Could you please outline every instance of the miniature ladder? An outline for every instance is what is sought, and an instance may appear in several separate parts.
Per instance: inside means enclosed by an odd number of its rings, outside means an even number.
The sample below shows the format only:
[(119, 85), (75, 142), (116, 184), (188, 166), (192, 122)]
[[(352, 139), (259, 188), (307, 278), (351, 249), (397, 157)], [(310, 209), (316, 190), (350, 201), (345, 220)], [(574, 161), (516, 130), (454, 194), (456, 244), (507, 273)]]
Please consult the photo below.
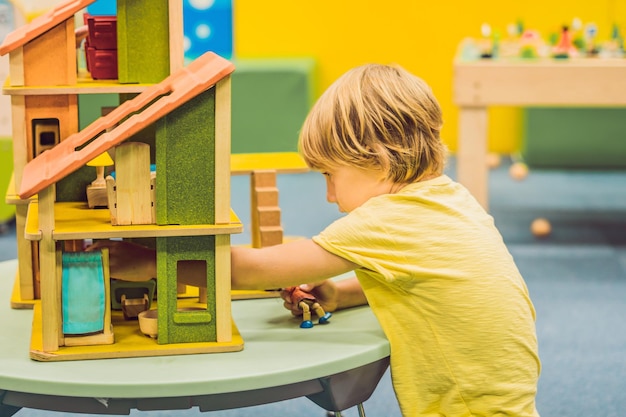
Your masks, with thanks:
[(283, 230), (281, 224), (281, 211), (279, 205), (279, 195), (277, 185), (277, 174), (276, 170), (254, 170), (251, 176), (251, 223), (252, 247), (259, 248), (276, 245), (283, 242)]

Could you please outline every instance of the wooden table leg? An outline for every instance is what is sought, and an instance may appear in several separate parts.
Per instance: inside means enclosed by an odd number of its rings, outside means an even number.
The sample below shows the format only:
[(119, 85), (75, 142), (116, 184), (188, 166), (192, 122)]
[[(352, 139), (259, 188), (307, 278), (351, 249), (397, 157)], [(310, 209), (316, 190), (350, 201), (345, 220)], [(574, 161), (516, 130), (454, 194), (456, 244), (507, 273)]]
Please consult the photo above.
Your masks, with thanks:
[(459, 114), (459, 136), (457, 158), (457, 180), (466, 187), (483, 207), (488, 211), (488, 177), (487, 154), (487, 130), (488, 116), (486, 107), (461, 107)]

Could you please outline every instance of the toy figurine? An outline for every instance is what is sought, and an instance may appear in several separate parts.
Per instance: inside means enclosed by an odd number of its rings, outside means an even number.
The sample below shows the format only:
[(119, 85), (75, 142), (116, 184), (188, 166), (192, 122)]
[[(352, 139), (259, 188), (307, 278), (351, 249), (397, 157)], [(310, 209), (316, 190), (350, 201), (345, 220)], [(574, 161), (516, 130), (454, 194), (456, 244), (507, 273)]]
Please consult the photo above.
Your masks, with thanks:
[(318, 321), (319, 324), (327, 324), (332, 314), (329, 312), (325, 312), (314, 296), (304, 291), (295, 285), (294, 287), (285, 288), (284, 290), (289, 293), (291, 302), (299, 307), (303, 312), (303, 318), (300, 327), (303, 328), (312, 328), (313, 324), (311, 318), (311, 309), (315, 312), (319, 318)]
[(562, 59), (570, 57), (574, 57), (578, 56), (578, 50), (575, 45), (573, 37), (570, 31), (568, 26), (563, 26), (562, 29), (559, 40), (553, 49), (553, 57)]

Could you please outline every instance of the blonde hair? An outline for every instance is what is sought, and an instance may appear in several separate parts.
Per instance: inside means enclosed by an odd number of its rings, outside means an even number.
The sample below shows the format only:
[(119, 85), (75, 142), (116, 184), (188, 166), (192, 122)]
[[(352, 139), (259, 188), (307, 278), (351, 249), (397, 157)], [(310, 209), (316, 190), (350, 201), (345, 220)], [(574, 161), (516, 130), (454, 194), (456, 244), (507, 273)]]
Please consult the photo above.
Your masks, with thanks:
[(306, 119), (300, 132), (299, 147), (304, 159), (311, 169), (324, 170), (337, 166), (348, 165), (364, 168), (380, 169), (386, 174), (386, 178), (398, 183), (416, 182), (433, 175), (440, 175), (444, 168), (447, 150), (440, 137), (442, 122), (441, 109), (430, 88), (424, 81), (398, 66), (368, 64), (348, 71), (330, 86), (314, 105)]

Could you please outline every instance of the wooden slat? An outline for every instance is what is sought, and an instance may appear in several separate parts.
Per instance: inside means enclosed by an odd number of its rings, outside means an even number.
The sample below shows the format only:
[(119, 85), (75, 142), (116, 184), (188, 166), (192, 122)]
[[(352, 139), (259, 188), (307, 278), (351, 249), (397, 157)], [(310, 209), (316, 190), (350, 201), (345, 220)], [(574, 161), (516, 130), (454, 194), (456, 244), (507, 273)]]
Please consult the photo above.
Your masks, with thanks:
[(152, 217), (150, 169), (150, 148), (148, 144), (137, 142), (127, 142), (116, 148), (116, 179), (115, 183), (116, 203), (116, 225), (147, 224), (155, 223)]
[[(25, 300), (35, 300), (35, 285), (32, 264), (30, 261), (32, 258), (32, 242), (26, 239), (24, 233), (16, 233), (17, 247), (17, 257), (21, 260), (18, 265), (19, 269), (18, 271), (21, 297)], [(23, 231), (25, 228), (26, 220), (28, 209), (28, 205), (24, 204), (18, 204), (16, 208), (15, 226), (17, 231)]]
[(170, 74), (174, 73), (184, 67), (184, 39), (183, 16), (183, 2), (179, 0), (168, 0), (169, 44)]
[(232, 320), (231, 313), (231, 297), (230, 293), (231, 289), (231, 263), (230, 240), (230, 234), (216, 236), (215, 245), (215, 287), (216, 321), (217, 342), (230, 342), (232, 339), (232, 328), (231, 324)]
[(61, 297), (59, 281), (57, 274), (57, 266), (55, 242), (52, 236), (54, 228), (54, 207), (55, 191), (53, 186), (43, 189), (39, 194), (39, 226), (42, 236), (39, 246), (41, 292), (43, 350), (47, 352), (58, 350), (61, 328)]
[[(230, 223), (216, 225), (212, 224), (200, 225), (168, 225), (164, 226), (148, 225), (112, 226), (108, 210), (99, 210), (89, 209), (86, 203), (76, 202), (60, 202), (55, 204), (55, 216), (56, 222), (53, 236), (56, 241), (91, 238), (96, 239), (152, 237), (185, 236), (197, 236), (227, 234), (242, 233), (243, 225), (235, 213), (231, 211)], [(37, 200), (30, 203), (24, 232), (27, 239), (36, 241), (42, 238), (41, 232), (38, 226), (38, 220)]]
[(19, 189), (21, 182), (23, 170), (30, 159), (28, 155), (28, 133), (26, 129), (25, 97), (11, 97), (11, 112), (12, 122), (13, 144), (14, 182), (15, 192)]
[(230, 180), (231, 170), (230, 166), (231, 122), (231, 77), (229, 75), (216, 84), (215, 107), (215, 190), (214, 194), (215, 202), (215, 224), (228, 223), (230, 215)]

